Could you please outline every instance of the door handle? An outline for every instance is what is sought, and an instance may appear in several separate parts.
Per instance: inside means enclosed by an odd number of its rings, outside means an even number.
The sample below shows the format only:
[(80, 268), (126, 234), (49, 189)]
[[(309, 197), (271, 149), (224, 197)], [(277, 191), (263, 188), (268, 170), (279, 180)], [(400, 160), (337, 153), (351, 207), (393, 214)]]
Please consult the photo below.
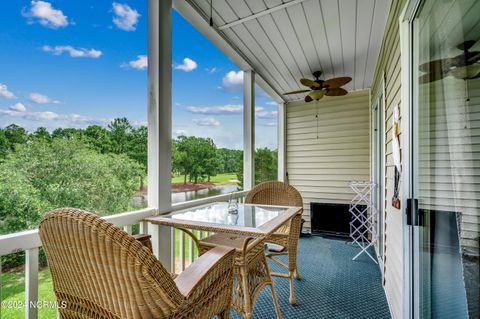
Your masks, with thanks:
[(418, 199), (410, 198), (408, 198), (406, 204), (406, 211), (405, 209), (407, 221), (407, 225), (414, 226), (419, 226), (424, 223), (422, 219), (418, 212)]

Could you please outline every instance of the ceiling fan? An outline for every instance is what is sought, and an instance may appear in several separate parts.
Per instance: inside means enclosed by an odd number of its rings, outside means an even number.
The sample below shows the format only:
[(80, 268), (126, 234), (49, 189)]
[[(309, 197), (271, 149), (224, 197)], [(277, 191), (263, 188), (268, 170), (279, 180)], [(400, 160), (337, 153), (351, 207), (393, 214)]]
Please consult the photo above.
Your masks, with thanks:
[(477, 42), (474, 40), (470, 40), (464, 42), (456, 47), (464, 52), (452, 58), (448, 58), (435, 60), (419, 65), (419, 70), (427, 73), (419, 76), (419, 81), (423, 84), (440, 80), (447, 76), (451, 75), (458, 79), (464, 79), (462, 80), (480, 78), (480, 51), (470, 51), (470, 48)]
[(350, 82), (353, 79), (350, 77), (340, 77), (324, 80), (319, 79), (322, 74), (322, 71), (315, 71), (313, 74), (315, 80), (306, 79), (304, 78), (300, 79), (300, 83), (305, 86), (309, 87), (309, 89), (293, 91), (291, 92), (285, 93), (286, 95), (291, 94), (296, 94), (309, 92), (305, 97), (305, 102), (317, 101), (323, 98), (323, 96), (341, 96), (345, 95), (349, 92), (341, 87)]

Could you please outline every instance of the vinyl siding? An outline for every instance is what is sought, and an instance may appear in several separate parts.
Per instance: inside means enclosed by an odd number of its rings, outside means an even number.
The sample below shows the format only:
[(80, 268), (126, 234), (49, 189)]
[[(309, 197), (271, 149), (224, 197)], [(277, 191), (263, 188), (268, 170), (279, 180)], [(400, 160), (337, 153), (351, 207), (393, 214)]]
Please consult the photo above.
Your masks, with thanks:
[[(352, 180), (370, 180), (369, 107), (369, 89), (350, 93), (342, 97), (326, 97), (318, 102), (306, 103), (302, 101), (288, 103), (286, 110), (286, 165), (289, 176), (289, 182), (301, 192), (304, 202), (304, 211), (305, 227), (310, 229), (310, 202), (341, 203), (349, 203), (354, 195), (347, 183)], [(315, 117), (318, 110), (318, 124)]]
[[(384, 288), (393, 318), (403, 318), (403, 283), (405, 279), (403, 275), (404, 260), (403, 255), (403, 212), (391, 206), (394, 184), (394, 168), (392, 152), (392, 124), (393, 108), (401, 103), (401, 80), (399, 18), (406, 2), (405, 0), (399, 0), (392, 3), (385, 34), (375, 74), (372, 90), (372, 95), (376, 95), (382, 88), (382, 80), (385, 87), (385, 111), (384, 115), (385, 139), (385, 183), (385, 204), (385, 231), (384, 238), (385, 252), (384, 275)], [(399, 186), (399, 198), (403, 198), (402, 189), (403, 176), (401, 176)], [(402, 145), (402, 135), (400, 135), (400, 145)]]

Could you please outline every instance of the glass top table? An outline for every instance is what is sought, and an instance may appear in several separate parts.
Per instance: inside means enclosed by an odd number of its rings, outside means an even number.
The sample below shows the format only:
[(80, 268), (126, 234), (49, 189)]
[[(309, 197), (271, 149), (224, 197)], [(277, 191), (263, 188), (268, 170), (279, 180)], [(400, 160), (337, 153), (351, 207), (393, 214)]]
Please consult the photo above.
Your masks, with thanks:
[(258, 237), (266, 236), (272, 233), (285, 222), (297, 214), (301, 212), (301, 207), (272, 206), (266, 205), (238, 204), (238, 209), (236, 213), (230, 213), (228, 210), (228, 203), (213, 203), (163, 215), (145, 219), (150, 223), (180, 228), (209, 231), (223, 233), (227, 233)]

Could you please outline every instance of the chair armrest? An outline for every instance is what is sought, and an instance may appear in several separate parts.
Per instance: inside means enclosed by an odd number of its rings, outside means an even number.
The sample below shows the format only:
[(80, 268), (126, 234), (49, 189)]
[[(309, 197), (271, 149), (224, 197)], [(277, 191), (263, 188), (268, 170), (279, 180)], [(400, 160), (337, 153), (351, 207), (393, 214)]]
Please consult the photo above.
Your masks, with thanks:
[(144, 246), (147, 247), (152, 253), (152, 246), (151, 239), (151, 235), (147, 234), (139, 234), (137, 235), (133, 235), (134, 238), (138, 241)]
[(178, 276), (175, 280), (177, 286), (182, 295), (188, 298), (192, 297), (196, 292), (200, 293), (205, 289), (209, 287), (202, 284), (210, 285), (218, 277), (225, 276), (226, 274), (231, 277), (227, 280), (231, 280), (233, 285), (234, 248), (222, 246), (217, 246), (201, 256), (180, 274)]

